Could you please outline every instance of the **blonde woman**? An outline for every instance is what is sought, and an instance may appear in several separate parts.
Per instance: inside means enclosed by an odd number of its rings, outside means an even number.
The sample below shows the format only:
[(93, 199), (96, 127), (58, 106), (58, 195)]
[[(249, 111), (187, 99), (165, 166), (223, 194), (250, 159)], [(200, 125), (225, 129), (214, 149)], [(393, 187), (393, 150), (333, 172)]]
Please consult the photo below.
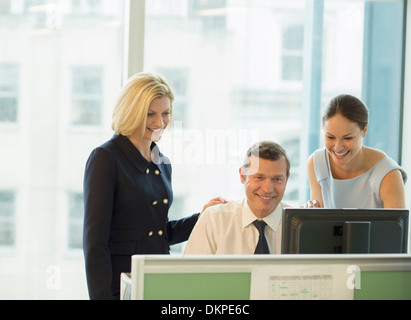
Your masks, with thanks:
[[(83, 246), (85, 259), (87, 280), (90, 299), (119, 299), (121, 272), (131, 272), (131, 255), (136, 254), (168, 254), (170, 245), (187, 240), (200, 214), (194, 214), (178, 221), (169, 221), (168, 212), (173, 200), (171, 178), (172, 170), (170, 162), (159, 150), (156, 144), (169, 124), (172, 116), (173, 91), (162, 76), (151, 73), (139, 73), (132, 77), (124, 87), (114, 109), (112, 127), (114, 135), (110, 140), (93, 150), (86, 164), (84, 179), (84, 201), (85, 209)], [(205, 205), (203, 210), (209, 206), (220, 202), (220, 198), (215, 198)]]

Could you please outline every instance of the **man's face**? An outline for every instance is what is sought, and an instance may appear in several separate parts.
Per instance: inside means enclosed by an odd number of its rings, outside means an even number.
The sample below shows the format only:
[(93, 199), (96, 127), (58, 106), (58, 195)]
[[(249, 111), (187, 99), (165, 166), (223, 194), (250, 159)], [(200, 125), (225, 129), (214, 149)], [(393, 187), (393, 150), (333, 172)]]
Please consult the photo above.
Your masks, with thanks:
[(241, 181), (244, 185), (248, 204), (253, 213), (259, 218), (264, 218), (274, 211), (282, 199), (285, 191), (288, 178), (286, 161), (284, 156), (277, 160), (267, 160), (251, 155), (250, 158), (250, 166), (245, 169), (240, 167), (240, 173)]

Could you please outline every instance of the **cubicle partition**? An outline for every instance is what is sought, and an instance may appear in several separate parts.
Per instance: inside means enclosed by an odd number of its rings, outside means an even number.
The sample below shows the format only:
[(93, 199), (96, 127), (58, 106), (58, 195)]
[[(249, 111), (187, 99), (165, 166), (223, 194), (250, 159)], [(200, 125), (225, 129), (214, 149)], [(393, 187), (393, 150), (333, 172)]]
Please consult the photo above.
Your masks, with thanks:
[(411, 255), (351, 255), (341, 254), (339, 255), (273, 255), (261, 256), (247, 255), (211, 256), (133, 255), (129, 296), (123, 294), (123, 299), (142, 300), (199, 300), (300, 299), (411, 299)]

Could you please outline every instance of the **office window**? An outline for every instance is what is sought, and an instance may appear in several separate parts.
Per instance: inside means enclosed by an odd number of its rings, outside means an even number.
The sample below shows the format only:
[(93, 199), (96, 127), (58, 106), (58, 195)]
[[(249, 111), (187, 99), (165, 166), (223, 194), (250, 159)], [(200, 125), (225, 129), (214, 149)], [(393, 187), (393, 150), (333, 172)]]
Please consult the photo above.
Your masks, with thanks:
[[(74, 192), (67, 194), (67, 190), (82, 190), (85, 162), (92, 149), (112, 137), (111, 112), (123, 80), (124, 32), (124, 6), (127, 1), (109, 0), (86, 0), (76, 1), (44, 0), (38, 1), (12, 0), (9, 7), (1, 7), (0, 44), (0, 191), (0, 248), (12, 246), (13, 255), (7, 250), (0, 250), (0, 264), (2, 268), (0, 275), (0, 299), (88, 299), (86, 286), (82, 245), (82, 194)], [(61, 274), (59, 290), (47, 285), (49, 266), (55, 266)], [(13, 193), (7, 190), (18, 190), (18, 196)], [(18, 126), (4, 124), (17, 122)]]
[(189, 70), (186, 68), (170, 67), (162, 68), (160, 67), (156, 70), (165, 77), (172, 87), (175, 95), (175, 99), (173, 103), (173, 121), (179, 122), (183, 125), (186, 124), (187, 118), (186, 116), (188, 111), (188, 97), (189, 89), (188, 87), (190, 83), (189, 76)]
[(16, 204), (15, 193), (11, 191), (0, 190), (0, 247), (5, 246), (9, 247), (15, 245), (15, 208)]
[[(332, 0), (255, 0), (251, 1), (145, 0), (144, 37), (138, 37), (130, 29), (130, 37), (125, 37), (124, 16), (131, 14), (130, 21), (143, 12), (128, 12), (124, 5), (138, 1), (98, 0), (43, 0), (39, 1), (13, 0), (0, 4), (0, 153), (14, 156), (0, 157), (1, 208), (12, 208), (0, 211), (0, 246), (12, 246), (14, 255), (0, 249), (0, 299), (88, 299), (81, 245), (81, 191), (67, 194), (66, 190), (81, 190), (86, 160), (92, 149), (112, 137), (111, 113), (125, 74), (125, 63), (132, 66), (136, 56), (125, 57), (123, 38), (132, 39), (131, 47), (141, 50), (143, 67), (133, 71), (152, 70), (164, 73), (176, 91), (174, 127), (165, 133), (159, 144), (161, 151), (171, 159), (173, 166), (173, 188), (175, 199), (169, 218), (176, 219), (199, 211), (209, 199), (219, 195), (229, 200), (243, 197), (244, 191), (238, 175), (238, 168), (248, 147), (257, 140), (270, 139), (283, 145), (291, 159), (291, 174), (285, 197), (286, 201), (300, 206), (307, 198), (306, 162), (310, 151), (321, 146), (321, 112), (331, 97), (344, 92), (362, 97), (370, 108), (371, 121), (366, 144), (382, 149), (395, 159), (399, 159), (401, 99), (404, 1)], [(47, 287), (48, 266), (57, 266), (61, 272), (61, 287), (57, 290)], [(172, 252), (181, 252), (183, 247), (173, 248)]]
[(18, 64), (14, 63), (0, 63), (0, 123), (13, 123), (17, 122), (18, 109), (19, 105), (19, 75), (20, 69)]
[(282, 39), (283, 43), (282, 44), (283, 53), (282, 54), (282, 79), (292, 81), (301, 81), (303, 73), (303, 56), (304, 34), (304, 25), (291, 25), (293, 26), (288, 26), (283, 30)]
[[(248, 147), (257, 140), (268, 139), (276, 141), (288, 147), (288, 151), (293, 157), (293, 175), (286, 198), (298, 201), (298, 187), (299, 139), (301, 121), (303, 34), (304, 9), (305, 1), (293, 1), (292, 6), (278, 1), (203, 1), (191, 0), (187, 15), (178, 19), (161, 13), (161, 25), (167, 25), (167, 33), (159, 27), (160, 14), (157, 9), (162, 1), (146, 2), (145, 39), (145, 67), (160, 72), (177, 66), (189, 75), (184, 114), (183, 125), (172, 130), (170, 140), (164, 139), (159, 146), (173, 162), (174, 192), (186, 197), (180, 216), (201, 209), (207, 200), (217, 194), (229, 199), (240, 199), (244, 193), (238, 175), (238, 168)], [(284, 87), (284, 80), (293, 80), (297, 86)], [(157, 48), (160, 42), (167, 51), (167, 55)], [(175, 105), (175, 114), (180, 106)], [(176, 91), (176, 101), (180, 98)]]
[(11, 0), (4, 0), (0, 2), (0, 13), (9, 13), (11, 8)]
[(71, 125), (78, 125), (93, 126), (101, 124), (102, 118), (102, 97), (103, 89), (102, 91), (103, 77), (103, 68), (98, 66), (97, 67), (77, 66), (72, 68), (72, 97), (71, 120)]
[(202, 31), (206, 33), (220, 32), (225, 31), (227, 22), (227, 0), (191, 0), (189, 1), (191, 13), (198, 19), (200, 19), (201, 23)]
[(87, 0), (83, 2), (85, 2), (85, 6), (87, 11), (87, 13), (94, 14), (100, 13), (99, 12), (102, 6), (102, 1), (100, 0)]
[[(403, 3), (399, 1), (294, 1), (290, 2), (257, 0), (253, 1), (190, 1), (188, 14), (177, 19), (157, 10), (166, 0), (158, 0), (153, 3), (146, 1), (145, 38), (145, 68), (160, 71), (177, 66), (185, 68), (190, 76), (183, 130), (170, 133), (170, 140), (161, 141), (160, 147), (173, 163), (173, 176), (183, 178), (186, 184), (176, 182), (175, 192), (184, 194), (187, 198), (183, 212), (190, 212), (200, 207), (211, 196), (218, 194), (230, 198), (241, 198), (244, 193), (237, 174), (238, 167), (247, 148), (257, 140), (274, 140), (284, 146), (292, 159), (291, 175), (285, 196), (286, 201), (300, 205), (307, 201), (308, 183), (305, 175), (307, 158), (313, 150), (322, 146), (321, 125), (321, 114), (328, 101), (337, 94), (349, 93), (364, 99), (375, 116), (385, 114), (375, 109), (380, 102), (371, 98), (382, 96), (393, 109), (393, 129), (400, 115), (400, 103), (397, 97), (401, 86), (396, 82), (402, 78), (397, 69), (401, 67), (402, 33), (402, 17)], [(377, 139), (368, 145), (388, 150), (399, 141), (397, 134), (391, 142), (386, 138)], [(388, 76), (395, 82), (376, 86)], [(393, 44), (388, 47), (378, 40), (380, 36)], [(377, 118), (372, 125), (376, 129), (383, 121)], [(224, 29), (220, 28), (221, 24), (211, 18), (224, 19)], [(379, 132), (373, 132), (368, 138), (370, 142)], [(158, 49), (160, 42), (168, 54)], [(167, 33), (158, 25), (167, 25)], [(207, 30), (203, 28), (205, 15)], [(210, 31), (220, 29), (211, 36)], [(381, 17), (383, 11), (388, 17)], [(182, 144), (176, 145), (176, 139)]]
[(84, 213), (83, 194), (81, 193), (70, 192), (68, 195), (68, 245), (69, 249), (82, 249), (82, 243), (83, 223)]
[[(185, 202), (187, 198), (187, 197), (181, 194), (178, 194), (173, 197), (173, 203), (170, 209), (169, 214), (171, 216), (177, 217), (186, 215), (185, 214)], [(180, 243), (182, 244), (177, 244), (170, 247), (170, 253), (172, 254), (176, 253), (177, 254), (181, 254), (185, 247), (185, 243)]]
[(72, 12), (75, 14), (85, 14), (94, 15), (102, 13), (104, 9), (102, 4), (103, 0), (72, 0), (71, 2), (72, 8)]

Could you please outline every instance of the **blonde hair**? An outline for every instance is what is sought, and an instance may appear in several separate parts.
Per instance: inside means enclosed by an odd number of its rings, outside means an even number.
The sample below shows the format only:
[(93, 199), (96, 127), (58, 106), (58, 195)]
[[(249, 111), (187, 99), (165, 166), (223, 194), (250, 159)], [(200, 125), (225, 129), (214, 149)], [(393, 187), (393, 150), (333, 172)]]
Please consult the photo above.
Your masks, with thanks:
[(127, 136), (131, 135), (137, 128), (142, 127), (141, 135), (144, 135), (144, 127), (141, 125), (146, 122), (148, 110), (151, 103), (154, 99), (168, 96), (170, 100), (170, 112), (172, 115), (172, 105), (174, 98), (174, 93), (164, 77), (158, 74), (146, 72), (142, 72), (131, 77), (123, 88), (118, 99), (113, 111), (112, 118), (112, 128), (116, 134)]

